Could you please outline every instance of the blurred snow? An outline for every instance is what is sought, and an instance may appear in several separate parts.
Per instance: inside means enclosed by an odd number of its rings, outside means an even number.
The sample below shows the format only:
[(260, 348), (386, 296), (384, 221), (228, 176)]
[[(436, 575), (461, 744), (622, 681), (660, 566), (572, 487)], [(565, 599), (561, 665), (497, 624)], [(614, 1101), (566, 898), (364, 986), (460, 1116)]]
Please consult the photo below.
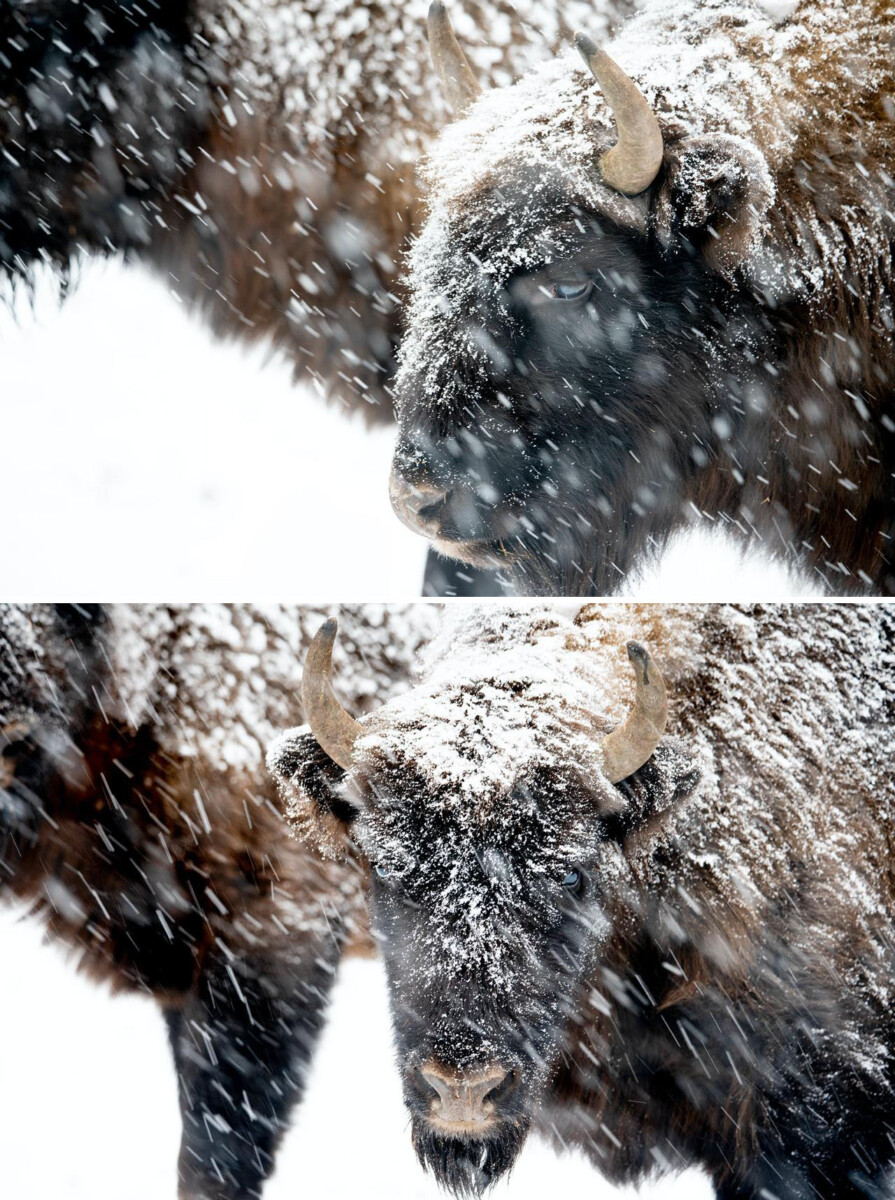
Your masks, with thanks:
[(772, 19), (778, 22), (782, 22), (792, 15), (798, 5), (798, 0), (757, 0), (758, 7), (764, 9)]
[[(152, 1002), (129, 997), (112, 998), (74, 973), (56, 947), (42, 945), (40, 927), (9, 909), (0, 909), (0, 953), (4, 984), (0, 994), (0, 1153), (3, 1163), (3, 1194), (24, 1200), (175, 1200), (179, 1121), (175, 1079), (161, 1017)], [(360, 1195), (388, 1195), (397, 1200), (445, 1200), (445, 1194), (423, 1173), (414, 1156), (391, 1051), (384, 978), (378, 962), (348, 960), (342, 971), (306, 1097), (279, 1154), (277, 1172), (266, 1190), (265, 1200), (293, 1200), (298, 1195), (354, 1200)], [(509, 1181), (494, 1188), (494, 1200), (532, 1200), (549, 1195), (587, 1195), (590, 1199), (711, 1200), (708, 1182), (695, 1172), (636, 1191), (610, 1188), (579, 1155), (556, 1156), (549, 1147), (531, 1140)]]
[(2, 430), (6, 450), (0, 488), (0, 505), (8, 530), (0, 593), (5, 598), (182, 600), (215, 599), (406, 599), (420, 594), (426, 546), (393, 517), (387, 490), (393, 436), (389, 427), (372, 432), (292, 382), (290, 367), (261, 348), (222, 343), (182, 310), (160, 282), (144, 272), (113, 264), (92, 266), (61, 310), (49, 280), (41, 278), (33, 314), (20, 296), (13, 316), (0, 308), (3, 365)]
[[(0, 598), (12, 599), (231, 600), (405, 600), (421, 594), (426, 543), (399, 524), (388, 505), (387, 484), (393, 438), (391, 428), (369, 431), (292, 381), (289, 365), (259, 348), (219, 342), (146, 272), (113, 262), (86, 267), (81, 283), (61, 308), (49, 277), (39, 278), (33, 311), (20, 294), (10, 311), (0, 306), (4, 383), (0, 414), (6, 451), (0, 485), (7, 549), (0, 572)], [(743, 559), (732, 542), (703, 533), (707, 523), (674, 543), (662, 563), (628, 589), (639, 598), (669, 600), (773, 599), (811, 592), (782, 569), (753, 554)]]

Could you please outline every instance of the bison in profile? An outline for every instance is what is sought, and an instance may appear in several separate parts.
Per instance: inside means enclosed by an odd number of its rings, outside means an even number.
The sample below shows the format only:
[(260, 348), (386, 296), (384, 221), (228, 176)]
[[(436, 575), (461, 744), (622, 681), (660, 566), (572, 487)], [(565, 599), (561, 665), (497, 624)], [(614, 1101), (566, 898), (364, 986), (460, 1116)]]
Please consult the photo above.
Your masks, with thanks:
[[(124, 253), (157, 269), (177, 295), (205, 314), (217, 332), (246, 339), (268, 338), (293, 361), (297, 377), (376, 420), (392, 416), (390, 389), (399, 315), (398, 260), (418, 221), (419, 191), (414, 166), (449, 111), (434, 82), (425, 41), (426, 0), (393, 5), (297, 0), (159, 0), (88, 4), (75, 0), (4, 1), (0, 9), (0, 274), (25, 279), (41, 261), (66, 272), (81, 256)], [(463, 27), (476, 68), (495, 80), (509, 81), (534, 59), (544, 57), (589, 16), (604, 28), (630, 7), (630, 0), (610, 0), (598, 7), (584, 0), (474, 0), (465, 6)]]
[[(1, 607), (0, 612), (0, 897), (23, 900), (98, 982), (155, 996), (165, 1014), (178, 1077), (183, 1129), (179, 1167), (181, 1200), (246, 1200), (259, 1197), (282, 1133), (302, 1091), (340, 956), (367, 946), (364, 870), (356, 857), (327, 863), (314, 850), (289, 838), (264, 761), (265, 744), (294, 710), (304, 654), (324, 613), (312, 610), (211, 607)], [(362, 710), (405, 686), (415, 647), (432, 631), (434, 611), (368, 608), (346, 613), (345, 688)]]
[[(505, 604), (463, 617), (432, 646), (420, 684), (358, 721), (334, 696), (331, 663), (335, 624), (325, 624), (310, 651), (303, 686), (308, 728), (281, 735), (268, 756), (296, 825), (331, 854), (349, 837), (372, 863), (371, 919), (389, 977), (398, 1058), (417, 1156), (442, 1184), (460, 1195), (482, 1191), (510, 1168), (530, 1131), (581, 1149), (610, 1181), (636, 1183), (652, 1173), (702, 1165), (722, 1200), (837, 1200), (884, 1195), (895, 1153), (895, 872), (895, 612), (887, 606), (585, 607), (572, 619), (553, 608), (515, 610)], [(627, 648), (636, 681), (633, 702), (620, 644), (633, 637)]]
[(801, 0), (781, 22), (750, 0), (662, 0), (630, 18), (604, 52), (588, 38), (509, 88), (482, 93), (456, 39), (440, 49), (461, 86), (467, 115), (446, 128), (424, 166), (429, 213), (411, 254), (410, 297), (397, 386), (400, 432), (391, 482), (397, 514), (444, 554), (467, 563), (500, 567), (512, 587), (543, 594), (611, 594), (682, 525), (701, 520), (798, 564), (831, 593), (895, 594), (895, 450), (892, 179), (895, 174), (895, 8), (887, 1)]

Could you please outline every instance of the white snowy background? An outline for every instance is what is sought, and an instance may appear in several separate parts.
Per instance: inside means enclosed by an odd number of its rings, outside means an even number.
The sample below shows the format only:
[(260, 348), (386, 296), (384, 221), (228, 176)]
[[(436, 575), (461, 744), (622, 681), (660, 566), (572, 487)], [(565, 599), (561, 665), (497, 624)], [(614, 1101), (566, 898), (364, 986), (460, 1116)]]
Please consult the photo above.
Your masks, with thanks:
[[(398, 523), (388, 503), (387, 482), (393, 438), (391, 429), (368, 430), (293, 382), (289, 366), (265, 350), (216, 341), (201, 323), (187, 314), (161, 282), (142, 271), (113, 263), (91, 265), (62, 307), (48, 277), (40, 279), (33, 307), (22, 294), (0, 313), (4, 387), (0, 393), (4, 450), (0, 502), (7, 534), (0, 572), (1, 599), (201, 600), (404, 600), (420, 594), (426, 543)], [(645, 599), (771, 599), (811, 593), (811, 586), (755, 553), (745, 558), (706, 523), (672, 545), (662, 564), (628, 590)]]

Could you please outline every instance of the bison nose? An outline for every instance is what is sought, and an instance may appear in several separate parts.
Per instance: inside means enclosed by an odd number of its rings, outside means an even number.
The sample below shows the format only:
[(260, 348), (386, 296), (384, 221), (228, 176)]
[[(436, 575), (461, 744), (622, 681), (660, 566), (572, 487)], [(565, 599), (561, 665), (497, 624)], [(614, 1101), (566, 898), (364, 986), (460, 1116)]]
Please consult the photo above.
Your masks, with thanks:
[(390, 498), (395, 513), (406, 526), (415, 532), (430, 537), (437, 535), (439, 527), (439, 515), (444, 505), (449, 493), (430, 482), (421, 480), (410, 482), (393, 471), (390, 480)]
[(431, 1098), (429, 1115), (437, 1121), (454, 1126), (484, 1126), (491, 1122), (495, 1103), (509, 1091), (513, 1082), (513, 1073), (500, 1066), (473, 1072), (456, 1072), (431, 1061), (420, 1068), (420, 1074), (434, 1094)]

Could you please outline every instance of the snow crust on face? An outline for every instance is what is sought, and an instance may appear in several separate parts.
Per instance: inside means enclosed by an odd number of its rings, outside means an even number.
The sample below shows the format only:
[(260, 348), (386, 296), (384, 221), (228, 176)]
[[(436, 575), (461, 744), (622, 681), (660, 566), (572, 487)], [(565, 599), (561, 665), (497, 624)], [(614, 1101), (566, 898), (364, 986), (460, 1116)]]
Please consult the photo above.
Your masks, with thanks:
[[(538, 66), (512, 87), (483, 94), (464, 119), (447, 126), (421, 167), (430, 200), (427, 220), (409, 255), (411, 291), (397, 387), (421, 387), (434, 405), (456, 399), (440, 368), (447, 346), (453, 354), (460, 345), (484, 370), (489, 348), (471, 340), (463, 321), (483, 298), (506, 317), (501, 289), (513, 272), (537, 268), (566, 256), (575, 234), (574, 224), (559, 225), (556, 219), (571, 207), (600, 215), (622, 228), (646, 230), (647, 198), (626, 199), (602, 184), (596, 166), (599, 154), (616, 140), (611, 119), (600, 91), (576, 52), (569, 50)], [(778, 174), (789, 169), (806, 125), (821, 120), (831, 129), (841, 126), (849, 105), (885, 86), (891, 75), (889, 39), (873, 9), (836, 0), (803, 0), (786, 20), (773, 7), (744, 0), (656, 0), (623, 24), (605, 49), (641, 87), (659, 120), (667, 143), (683, 137), (722, 133), (744, 142), (744, 163), (757, 191), (773, 200)], [(842, 229), (823, 219), (806, 220), (799, 241), (782, 246), (773, 245), (771, 215), (761, 221), (742, 269), (747, 276), (778, 293), (806, 286), (821, 294), (825, 280), (842, 275), (860, 247), (878, 244), (885, 203), (842, 215)], [(817, 67), (819, 45), (826, 47), (823, 72)], [(465, 385), (464, 398), (476, 389)]]
[(458, 819), (481, 822), (498, 803), (505, 802), (520, 774), (564, 761), (591, 774), (599, 767), (600, 755), (594, 732), (601, 722), (608, 728), (622, 718), (633, 693), (633, 676), (623, 650), (596, 656), (585, 647), (572, 648), (575, 630), (572, 618), (553, 605), (522, 610), (501, 605), (446, 619), (445, 628), (422, 655), (420, 669), (425, 681), (401, 697), (395, 697), (369, 719), (367, 731), (357, 745), (360, 766), (370, 759), (409, 763), (445, 804), (454, 808)]
[(326, 616), (338, 615), (341, 627), (335, 658), (343, 702), (360, 715), (409, 683), (418, 647), (431, 636), (440, 619), (438, 605), (368, 605), (344, 608), (202, 604), (182, 606), (144, 605), (112, 606), (110, 648), (114, 690), (104, 701), (116, 717), (134, 728), (151, 721), (164, 749), (169, 753), (255, 773), (263, 769), (266, 748), (274, 734), (293, 724), (301, 714), (301, 674), (309, 643)]
[[(319, 147), (328, 152), (334, 137), (371, 134), (363, 128), (371, 114), (375, 124), (376, 156), (385, 164), (412, 163), (450, 113), (429, 57), (425, 34), (429, 0), (383, 5), (347, 0), (328, 0), (299, 4), (291, 0), (223, 0), (204, 21), (204, 35), (227, 61), (238, 60), (237, 83), (252, 102), (276, 106), (285, 122), (294, 129), (297, 146)], [(517, 0), (513, 3), (482, 0), (450, 6), (452, 19), (479, 77), (503, 87), (559, 42), (563, 32), (587, 21), (604, 31), (625, 3), (597, 6), (578, 0)]]

